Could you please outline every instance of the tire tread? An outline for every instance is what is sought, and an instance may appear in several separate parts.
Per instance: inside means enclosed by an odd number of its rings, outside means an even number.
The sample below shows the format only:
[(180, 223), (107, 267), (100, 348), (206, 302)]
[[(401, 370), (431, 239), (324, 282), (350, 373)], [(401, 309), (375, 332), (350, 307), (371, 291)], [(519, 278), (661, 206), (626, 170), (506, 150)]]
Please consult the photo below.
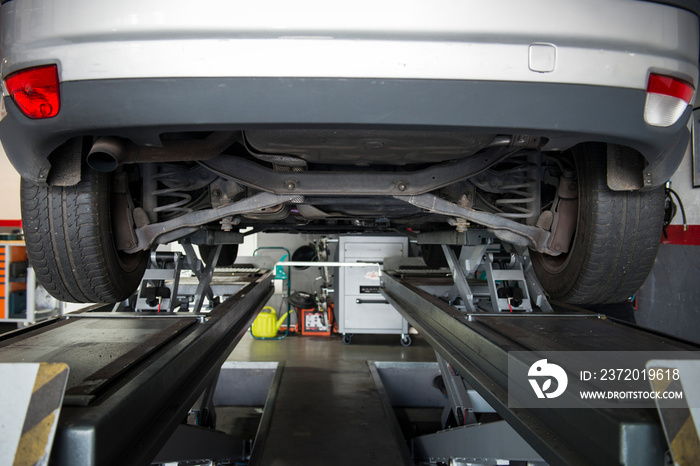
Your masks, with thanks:
[(146, 260), (141, 260), (133, 270), (122, 270), (114, 266), (114, 261), (110, 262), (107, 258), (115, 254), (111, 237), (111, 225), (107, 224), (108, 215), (100, 215), (100, 209), (109, 208), (108, 180), (106, 175), (86, 169), (82, 181), (75, 186), (63, 187), (40, 186), (25, 180), (21, 181), (21, 209), (28, 257), (38, 280), (51, 295), (64, 302), (105, 303), (117, 302), (127, 298), (138, 284), (145, 268)]
[(573, 304), (599, 304), (623, 302), (633, 295), (645, 280), (653, 264), (660, 241), (664, 210), (663, 187), (649, 191), (632, 191), (628, 192), (612, 191), (606, 186), (606, 147), (600, 143), (576, 148), (575, 153), (581, 162), (579, 183), (583, 183), (581, 210), (591, 209), (579, 217), (579, 222), (589, 221), (582, 232), (577, 232), (576, 247), (580, 257), (569, 265), (557, 276), (538, 267), (540, 258), (535, 256), (535, 269), (544, 287), (554, 298)]

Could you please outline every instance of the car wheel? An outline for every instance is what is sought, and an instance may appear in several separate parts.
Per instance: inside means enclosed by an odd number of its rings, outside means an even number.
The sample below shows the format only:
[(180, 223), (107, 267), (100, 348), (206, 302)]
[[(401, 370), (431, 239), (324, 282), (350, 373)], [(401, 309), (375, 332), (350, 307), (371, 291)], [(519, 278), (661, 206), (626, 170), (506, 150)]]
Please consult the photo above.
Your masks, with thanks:
[(421, 255), (427, 267), (431, 269), (435, 269), (444, 268), (448, 267), (448, 263), (444, 253), (441, 245), (437, 244), (424, 244), (420, 246)]
[(532, 252), (532, 261), (535, 272), (545, 290), (553, 299), (572, 304), (591, 304), (612, 303), (625, 301), (635, 293), (645, 280), (653, 264), (660, 240), (664, 211), (664, 194), (663, 187), (649, 191), (613, 191), (608, 188), (606, 178), (607, 174), (606, 147), (603, 143), (577, 146), (572, 150), (578, 178), (578, 210), (576, 227), (569, 252), (556, 257)]
[[(216, 267), (221, 267), (223, 268), (232, 267), (237, 257), (239, 244), (227, 244), (222, 246), (217, 262)], [(216, 246), (208, 245), (198, 245), (199, 252), (202, 260), (206, 266), (209, 256)]]
[(77, 185), (64, 187), (51, 187), (38, 185), (23, 179), (20, 186), (22, 219), (28, 258), (39, 282), (52, 295), (61, 301), (89, 303), (110, 303), (122, 301), (132, 295), (139, 285), (147, 265), (148, 251), (127, 254), (117, 250), (114, 241), (110, 200), (110, 175), (86, 169), (82, 180)]

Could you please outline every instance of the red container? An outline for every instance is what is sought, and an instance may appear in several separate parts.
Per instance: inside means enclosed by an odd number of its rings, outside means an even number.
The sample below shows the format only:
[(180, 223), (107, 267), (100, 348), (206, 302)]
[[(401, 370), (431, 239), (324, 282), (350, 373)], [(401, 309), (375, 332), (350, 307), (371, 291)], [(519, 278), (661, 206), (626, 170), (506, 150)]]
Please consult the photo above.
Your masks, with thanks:
[(327, 317), (326, 313), (315, 308), (309, 309), (298, 309), (301, 320), (301, 331), (302, 335), (315, 335), (330, 336), (331, 332), (331, 326)]

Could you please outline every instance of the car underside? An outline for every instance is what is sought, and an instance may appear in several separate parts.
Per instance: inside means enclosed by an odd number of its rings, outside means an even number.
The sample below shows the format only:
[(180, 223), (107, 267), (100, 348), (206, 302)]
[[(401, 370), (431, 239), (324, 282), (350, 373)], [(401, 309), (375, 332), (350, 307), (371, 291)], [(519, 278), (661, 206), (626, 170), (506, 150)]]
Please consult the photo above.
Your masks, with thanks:
[[(422, 232), (487, 229), (503, 242), (531, 250), (534, 265), (549, 292), (560, 299), (580, 303), (620, 301), (637, 288), (646, 275), (637, 273), (641, 263), (653, 260), (663, 213), (663, 198), (658, 189), (643, 189), (644, 158), (632, 149), (611, 144), (582, 143), (564, 151), (541, 150), (547, 141), (537, 136), (440, 131), (329, 129), (299, 129), (295, 128), (164, 134), (161, 147), (139, 146), (123, 137), (73, 138), (59, 148), (60, 157), (81, 159), (81, 182), (72, 186), (43, 187), (24, 181), (24, 220), (29, 232), (46, 230), (37, 214), (44, 207), (56, 213), (47, 221), (66, 224), (65, 236), (51, 240), (54, 252), (69, 244), (74, 256), (86, 254), (71, 228), (95, 219), (81, 210), (80, 202), (95, 203), (95, 209), (105, 213), (93, 236), (101, 236), (101, 252), (112, 259), (106, 269), (122, 287), (107, 292), (107, 298), (87, 291), (95, 286), (52, 291), (68, 300), (88, 301), (125, 299), (140, 279), (148, 252), (159, 244), (184, 241), (206, 247), (219, 244), (234, 246), (243, 241), (243, 235), (259, 232), (301, 232), (314, 233), (387, 232), (414, 236)], [(601, 214), (587, 211), (603, 202), (626, 205), (625, 217), (612, 219), (609, 229), (597, 234), (598, 249), (609, 252), (612, 246), (603, 239), (626, 224), (629, 246), (637, 251), (607, 272), (617, 274), (618, 286), (581, 292), (576, 286), (553, 292), (564, 272), (576, 275), (570, 283), (589, 287), (600, 278), (580, 272), (583, 263), (596, 260), (582, 234)], [(613, 191), (609, 186), (610, 160), (624, 166), (615, 188), (626, 182), (627, 191)], [(76, 201), (75, 215), (63, 208), (68, 198)], [(47, 189), (46, 202), (37, 201), (36, 191)], [(424, 246), (426, 262), (432, 264), (430, 246)], [(70, 273), (61, 259), (54, 264)], [(39, 242), (45, 250), (48, 244), (45, 238)], [(629, 270), (630, 260), (638, 266)]]
[[(299, 231), (322, 229), (341, 231), (390, 231), (427, 228), (449, 222), (458, 227), (449, 212), (430, 212), (415, 203), (416, 196), (432, 193), (449, 202), (478, 211), (491, 213), (492, 226), (527, 231), (526, 224), (534, 225), (539, 217), (534, 204), (537, 198), (540, 158), (539, 139), (525, 136), (488, 135), (448, 132), (372, 130), (259, 130), (200, 135), (201, 139), (182, 139), (183, 135), (168, 135), (161, 149), (150, 150), (113, 138), (98, 139), (87, 154), (87, 166), (99, 171), (120, 172), (127, 178), (146, 180), (139, 189), (140, 201), (125, 217), (134, 218), (138, 229), (178, 218), (191, 218), (191, 225), (166, 226), (121, 245), (120, 249), (132, 252), (148, 248), (165, 234), (167, 239), (191, 234), (191, 228), (203, 225), (215, 230), (252, 227), (257, 231), (288, 229)], [(245, 210), (234, 217), (226, 214), (226, 208), (238, 204)], [(203, 158), (195, 162), (176, 162), (182, 155)], [(150, 158), (161, 161), (155, 164), (139, 163)], [(547, 245), (541, 242), (532, 246), (546, 251)], [(256, 195), (264, 205), (255, 205)]]

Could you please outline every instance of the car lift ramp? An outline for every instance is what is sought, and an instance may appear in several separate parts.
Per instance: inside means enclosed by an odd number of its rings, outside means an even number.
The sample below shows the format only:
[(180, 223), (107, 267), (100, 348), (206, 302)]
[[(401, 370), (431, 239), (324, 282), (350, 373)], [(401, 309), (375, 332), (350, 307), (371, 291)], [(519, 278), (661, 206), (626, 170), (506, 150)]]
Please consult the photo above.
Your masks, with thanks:
[(472, 311), (462, 312), (429, 292), (454, 284), (453, 279), (443, 272), (441, 277), (406, 273), (399, 272), (385, 272), (382, 278), (382, 293), (475, 390), (550, 464), (661, 464), (667, 447), (658, 414), (654, 409), (592, 409), (583, 400), (580, 407), (568, 409), (538, 409), (510, 408), (508, 404), (508, 353), (512, 351), (698, 351), (698, 346), (579, 309), (551, 303), (554, 312), (511, 312), (495, 313)]
[(221, 366), (273, 292), (271, 272), (261, 274), (250, 274), (236, 279), (240, 290), (208, 313), (109, 312), (116, 306), (95, 306), (87, 310), (0, 336), (0, 362), (60, 362), (69, 364), (70, 373), (51, 456), (51, 465), (130, 465), (149, 464), (181, 423), (202, 393), (215, 382)]

